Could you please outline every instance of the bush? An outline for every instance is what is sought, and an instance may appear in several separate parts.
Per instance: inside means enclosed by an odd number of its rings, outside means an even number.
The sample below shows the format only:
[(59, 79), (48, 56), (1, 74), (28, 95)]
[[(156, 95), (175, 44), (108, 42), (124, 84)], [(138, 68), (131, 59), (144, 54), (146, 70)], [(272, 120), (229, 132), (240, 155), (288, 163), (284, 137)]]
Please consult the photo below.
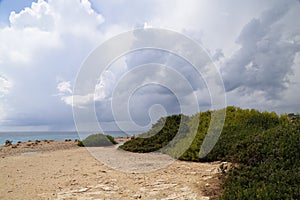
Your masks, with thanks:
[(183, 115), (173, 115), (165, 118), (161, 118), (156, 124), (154, 124), (151, 130), (147, 132), (142, 134), (138, 137), (134, 137), (130, 140), (124, 143), (121, 147), (119, 148), (127, 151), (143, 153), (151, 152), (159, 150), (164, 147), (172, 140), (173, 140), (176, 135), (185, 134), (183, 133), (188, 132), (188, 128), (185, 124), (181, 127), (179, 127), (181, 119), (182, 120), (187, 120), (187, 117)]
[(83, 146), (89, 147), (93, 147), (110, 146), (116, 144), (118, 144), (117, 143), (112, 136), (100, 134), (94, 134), (89, 136), (82, 141), (80, 141), (78, 142), (78, 146), (84, 147)]
[(222, 199), (294, 199), (300, 199), (300, 172), (299, 168), (300, 164), (300, 132), (298, 127), (293, 125), (285, 126), (284, 125), (269, 130), (267, 131), (254, 134), (247, 139), (242, 141), (236, 146), (237, 150), (231, 159), (241, 164), (240, 166), (232, 169), (224, 185), (224, 189)]
[(83, 142), (80, 140), (79, 140), (77, 145), (81, 147), (84, 147)]
[(115, 141), (114, 137), (110, 136), (111, 135), (107, 135), (105, 136), (109, 139), (112, 144), (117, 144), (119, 143)]
[(6, 140), (5, 142), (5, 146), (9, 146), (12, 145), (12, 141), (10, 140)]

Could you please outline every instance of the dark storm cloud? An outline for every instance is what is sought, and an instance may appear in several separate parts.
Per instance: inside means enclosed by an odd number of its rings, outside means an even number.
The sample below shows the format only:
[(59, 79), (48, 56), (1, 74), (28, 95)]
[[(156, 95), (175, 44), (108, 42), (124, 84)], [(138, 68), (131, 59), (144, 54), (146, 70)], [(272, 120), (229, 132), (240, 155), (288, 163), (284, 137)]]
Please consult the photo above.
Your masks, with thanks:
[(236, 89), (239, 89), (244, 92), (252, 92), (256, 90), (260, 90), (266, 93), (267, 98), (277, 98), (280, 92), (286, 88), (286, 84), (289, 82), (288, 75), (292, 73), (292, 66), (296, 53), (300, 51), (300, 45), (299, 40), (295, 42), (295, 38), (299, 36), (300, 30), (293, 27), (285, 27), (284, 24), (291, 19), (294, 27), (296, 24), (300, 25), (297, 20), (300, 16), (299, 14), (293, 15), (287, 15), (297, 3), (293, 1), (284, 1), (279, 3), (271, 9), (263, 13), (260, 18), (254, 18), (243, 28), (236, 42), (242, 47), (229, 59), (227, 60), (222, 69), (222, 72), (225, 83), (226, 90), (229, 92)]

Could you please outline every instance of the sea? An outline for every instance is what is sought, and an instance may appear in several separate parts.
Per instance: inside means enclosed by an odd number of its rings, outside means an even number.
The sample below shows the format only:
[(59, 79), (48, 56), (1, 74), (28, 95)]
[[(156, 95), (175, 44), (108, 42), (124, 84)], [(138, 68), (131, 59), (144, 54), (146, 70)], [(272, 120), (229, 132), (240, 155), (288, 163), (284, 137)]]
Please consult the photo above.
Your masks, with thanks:
[[(80, 132), (80, 137), (77, 131), (67, 131), (61, 132), (62, 131), (53, 132), (55, 131), (48, 132), (50, 131), (39, 132), (35, 131), (33, 132), (0, 132), (0, 146), (5, 144), (5, 140), (10, 140), (14, 144), (20, 141), (22, 142), (26, 142), (29, 140), (33, 141), (36, 140), (63, 140), (70, 139), (74, 140), (77, 139), (81, 140), (92, 134), (96, 133), (95, 132), (89, 131), (84, 132)], [(126, 133), (122, 131), (104, 131), (104, 134), (113, 136), (114, 137), (123, 137), (140, 134), (142, 132), (134, 131), (126, 131)]]

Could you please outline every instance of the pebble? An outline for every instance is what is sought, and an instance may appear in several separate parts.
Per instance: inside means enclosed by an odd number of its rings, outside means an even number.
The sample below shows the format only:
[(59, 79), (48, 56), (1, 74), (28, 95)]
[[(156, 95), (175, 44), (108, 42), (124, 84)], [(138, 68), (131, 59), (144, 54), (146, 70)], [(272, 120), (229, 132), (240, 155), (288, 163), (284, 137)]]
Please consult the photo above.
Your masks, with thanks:
[(132, 196), (134, 197), (132, 198), (139, 199), (142, 197), (140, 194), (136, 194)]

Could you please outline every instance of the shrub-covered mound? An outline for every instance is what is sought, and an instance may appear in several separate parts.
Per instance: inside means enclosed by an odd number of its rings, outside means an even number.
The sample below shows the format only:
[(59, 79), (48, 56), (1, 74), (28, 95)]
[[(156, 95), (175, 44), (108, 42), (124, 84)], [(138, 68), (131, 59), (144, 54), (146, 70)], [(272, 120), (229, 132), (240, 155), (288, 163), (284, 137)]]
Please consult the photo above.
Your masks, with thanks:
[(78, 146), (94, 147), (109, 146), (116, 144), (118, 144), (117, 143), (112, 136), (108, 135), (98, 134), (93, 134), (89, 136), (82, 141), (79, 141)]
[(149, 152), (157, 151), (158, 150), (165, 146), (175, 137), (179, 130), (183, 130), (185, 128), (183, 127), (187, 128), (187, 126), (179, 127), (180, 123), (181, 120), (185, 120), (189, 117), (187, 117), (183, 115), (173, 115), (165, 118), (161, 118), (155, 125), (154, 124), (151, 130), (145, 133), (144, 133), (137, 138), (128, 141), (121, 146), (118, 148), (120, 148), (127, 151), (144, 153)]
[[(176, 155), (176, 151), (180, 149), (186, 149), (189, 140), (193, 137), (188, 149), (178, 158), (182, 160), (193, 161), (200, 161), (199, 156), (200, 148), (208, 130), (211, 118), (212, 111), (206, 111), (190, 117), (182, 115), (174, 115), (162, 118), (155, 124), (152, 127), (148, 132), (141, 134), (141, 136), (127, 142), (119, 148), (134, 152), (150, 152), (159, 150), (174, 139), (172, 148), (166, 149), (165, 153), (172, 155)], [(225, 160), (225, 155), (228, 156), (232, 155), (235, 145), (240, 141), (250, 136), (254, 133), (263, 131), (277, 126), (282, 123), (286, 123), (287, 120), (285, 116), (279, 117), (276, 113), (260, 112), (253, 109), (251, 110), (245, 110), (233, 107), (228, 107), (226, 110), (226, 117), (224, 127), (221, 136), (213, 150), (203, 161), (221, 160)], [(192, 131), (196, 131), (196, 135), (193, 134)], [(181, 128), (179, 126), (181, 122)]]
[[(190, 132), (195, 129), (195, 125), (194, 121), (200, 119), (198, 127), (192, 143), (189, 147), (178, 159), (189, 161), (215, 161), (220, 160), (238, 163), (238, 167), (232, 168), (228, 174), (223, 186), (223, 193), (221, 199), (300, 199), (300, 123), (291, 122), (286, 115), (278, 116), (276, 113), (262, 112), (252, 109), (242, 109), (234, 107), (227, 107), (224, 127), (218, 141), (211, 152), (203, 159), (199, 159), (199, 152), (203, 141), (207, 133), (210, 122), (212, 111), (203, 112), (187, 118), (184, 123), (187, 127), (184, 128), (186, 137), (179, 137), (173, 148), (169, 148), (165, 153), (172, 154), (181, 148), (185, 148), (186, 142), (189, 138)], [(155, 124), (147, 134), (155, 133), (158, 126), (161, 130), (157, 135), (153, 135), (149, 138), (139, 138), (131, 140), (120, 147), (125, 150), (139, 152), (147, 152), (157, 150), (170, 141), (167, 136), (174, 138), (174, 133), (179, 126), (180, 120), (170, 120), (174, 123), (167, 123), (169, 118), (160, 119), (160, 123)], [(166, 123), (161, 123), (164, 119)]]

